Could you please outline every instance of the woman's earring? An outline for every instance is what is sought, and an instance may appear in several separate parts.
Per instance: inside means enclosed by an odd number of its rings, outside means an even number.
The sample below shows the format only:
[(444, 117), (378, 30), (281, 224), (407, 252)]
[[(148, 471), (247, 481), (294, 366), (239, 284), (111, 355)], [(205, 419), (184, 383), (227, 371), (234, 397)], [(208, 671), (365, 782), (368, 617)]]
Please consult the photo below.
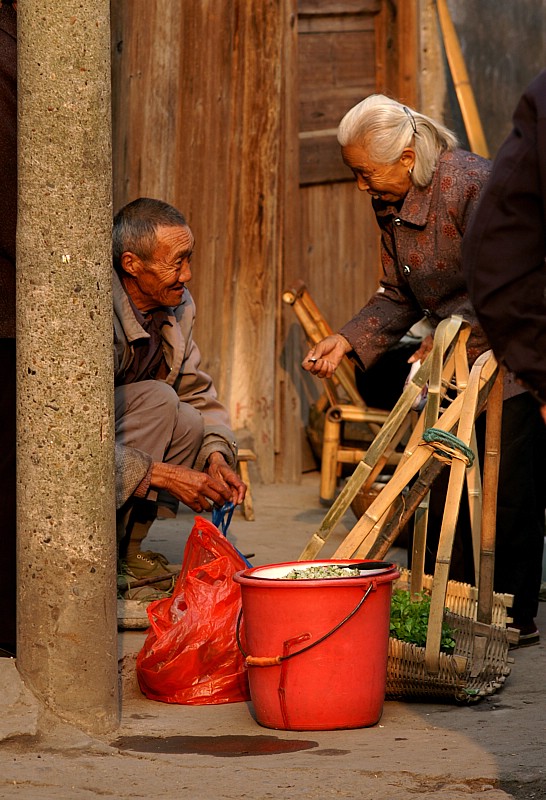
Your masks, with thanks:
[(413, 167), (409, 167), (411, 168), (408, 168), (408, 175), (411, 176), (413, 171)]

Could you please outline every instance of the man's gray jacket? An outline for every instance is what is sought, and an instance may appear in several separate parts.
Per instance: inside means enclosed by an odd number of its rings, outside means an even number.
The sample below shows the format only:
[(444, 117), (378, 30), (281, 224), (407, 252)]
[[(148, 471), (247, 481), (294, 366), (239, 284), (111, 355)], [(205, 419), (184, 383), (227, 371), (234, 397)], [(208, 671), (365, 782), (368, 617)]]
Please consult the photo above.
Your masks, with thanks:
[[(179, 307), (169, 309), (169, 324), (162, 326), (163, 353), (170, 372), (164, 380), (175, 389), (181, 401), (190, 404), (201, 413), (204, 421), (204, 432), (203, 441), (194, 466), (198, 470), (202, 470), (211, 453), (220, 451), (232, 468), (236, 466), (237, 444), (231, 429), (229, 415), (225, 407), (220, 403), (211, 377), (200, 369), (201, 355), (193, 336), (195, 316), (195, 304), (191, 295), (186, 287)], [(134, 359), (133, 341), (149, 337), (136, 318), (126, 293), (117, 274), (113, 273), (114, 330), (114, 375), (119, 379)], [(151, 460), (146, 454), (124, 446), (116, 446), (116, 502), (117, 508), (126, 501), (147, 473)], [(140, 479), (134, 483), (140, 473)]]

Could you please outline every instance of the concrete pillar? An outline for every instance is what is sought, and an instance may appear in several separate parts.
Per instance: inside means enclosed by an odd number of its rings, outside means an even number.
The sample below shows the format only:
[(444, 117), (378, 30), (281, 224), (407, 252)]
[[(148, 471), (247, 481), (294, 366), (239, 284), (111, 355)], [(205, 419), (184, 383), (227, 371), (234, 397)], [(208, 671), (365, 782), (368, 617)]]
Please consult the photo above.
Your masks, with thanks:
[(114, 504), (111, 276), (110, 0), (26, 0), (18, 5), (19, 188), (17, 249), (18, 529), (18, 668), (26, 684), (59, 716), (85, 730), (99, 733), (114, 729), (119, 722), (117, 663), (115, 512)]

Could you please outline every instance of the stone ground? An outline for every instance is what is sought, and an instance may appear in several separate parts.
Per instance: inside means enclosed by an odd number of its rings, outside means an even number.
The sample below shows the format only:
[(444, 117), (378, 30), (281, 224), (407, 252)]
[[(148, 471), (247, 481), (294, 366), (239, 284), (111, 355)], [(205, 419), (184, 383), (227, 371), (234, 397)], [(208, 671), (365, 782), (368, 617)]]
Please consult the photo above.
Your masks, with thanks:
[[(123, 631), (118, 638), (123, 677), (120, 729), (108, 736), (93, 738), (45, 713), (19, 681), (14, 660), (0, 659), (0, 690), (5, 702), (0, 724), (0, 798), (83, 800), (90, 798), (192, 800), (251, 798), (255, 800), (358, 798), (381, 800), (411, 800), (418, 796), (433, 800), (464, 800), (475, 795), (489, 800), (546, 798), (546, 768), (544, 740), (546, 733), (546, 644), (515, 650), (511, 673), (502, 689), (475, 705), (386, 701), (380, 723), (370, 728), (318, 732), (276, 731), (257, 725), (251, 703), (205, 706), (170, 705), (147, 700), (139, 691), (134, 672), (134, 661), (144, 639), (144, 631)], [(248, 522), (236, 511), (229, 530), (229, 537), (243, 553), (255, 553), (251, 560), (256, 565), (295, 560), (326, 512), (318, 503), (318, 474), (309, 473), (300, 485), (255, 486), (256, 521)], [(194, 516), (186, 511), (171, 521), (157, 521), (145, 545), (165, 552), (173, 563), (179, 562)], [(330, 552), (356, 521), (348, 511), (329, 548)], [(538, 623), (546, 631), (546, 605), (541, 602)], [(402, 560), (402, 550), (392, 554)]]

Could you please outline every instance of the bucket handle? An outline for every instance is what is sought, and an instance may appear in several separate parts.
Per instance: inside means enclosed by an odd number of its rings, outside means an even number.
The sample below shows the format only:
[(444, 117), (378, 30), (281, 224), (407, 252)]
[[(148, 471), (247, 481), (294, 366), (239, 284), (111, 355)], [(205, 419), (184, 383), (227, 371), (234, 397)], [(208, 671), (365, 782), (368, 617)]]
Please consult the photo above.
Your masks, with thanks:
[(269, 657), (255, 657), (248, 654), (243, 649), (240, 637), (240, 627), (242, 616), (242, 606), (239, 612), (236, 625), (236, 639), (238, 647), (248, 666), (264, 667), (271, 666), (277, 666), (284, 661), (307, 651), (311, 649), (324, 641), (332, 635), (353, 617), (357, 613), (364, 603), (372, 590), (376, 588), (375, 582), (373, 580), (367, 588), (366, 591), (353, 610), (342, 620), (338, 623), (328, 632), (310, 644), (298, 650), (286, 655), (280, 655)]

